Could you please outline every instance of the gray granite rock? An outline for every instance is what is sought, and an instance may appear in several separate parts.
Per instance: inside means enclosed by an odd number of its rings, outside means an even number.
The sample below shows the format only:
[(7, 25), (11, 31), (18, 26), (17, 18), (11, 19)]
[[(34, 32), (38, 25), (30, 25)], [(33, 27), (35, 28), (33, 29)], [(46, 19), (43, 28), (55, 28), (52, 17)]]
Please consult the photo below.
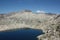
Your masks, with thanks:
[(11, 29), (24, 28), (29, 28), (38, 29), (42, 29), (45, 34), (44, 34), (37, 36), (38, 40), (60, 40), (60, 14), (47, 14), (43, 13), (42, 15), (42, 13), (36, 14), (33, 13), (29, 10), (30, 11), (26, 10), (28, 12), (22, 11), (24, 12), (18, 12), (9, 14), (4, 16), (4, 17), (3, 19), (3, 15), (0, 15), (1, 18), (2, 16), (2, 20), (0, 17), (0, 31), (11, 30)]

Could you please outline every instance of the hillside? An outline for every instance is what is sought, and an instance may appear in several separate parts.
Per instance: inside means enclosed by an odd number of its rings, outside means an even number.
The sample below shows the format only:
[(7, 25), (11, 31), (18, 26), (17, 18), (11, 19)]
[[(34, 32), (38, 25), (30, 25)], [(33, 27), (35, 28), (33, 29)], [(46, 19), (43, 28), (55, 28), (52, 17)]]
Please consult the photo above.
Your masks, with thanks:
[(26, 11), (19, 12), (15, 12), (8, 14), (0, 14), (0, 31), (11, 30), (11, 29), (24, 28), (29, 28), (38, 29), (42, 29), (44, 33), (45, 32), (46, 33), (42, 35), (37, 37), (38, 39), (39, 40), (59, 40), (60, 38), (60, 14), (54, 14), (42, 13), (36, 14), (29, 10), (24, 10)]

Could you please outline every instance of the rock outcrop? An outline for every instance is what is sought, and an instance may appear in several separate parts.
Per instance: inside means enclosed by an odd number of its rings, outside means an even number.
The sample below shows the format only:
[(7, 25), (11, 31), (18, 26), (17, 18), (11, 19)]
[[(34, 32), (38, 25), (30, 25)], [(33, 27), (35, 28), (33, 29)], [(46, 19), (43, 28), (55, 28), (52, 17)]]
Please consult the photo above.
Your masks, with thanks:
[(13, 13), (5, 15), (3, 18), (1, 14), (2, 19), (1, 17), (0, 20), (0, 31), (11, 30), (11, 29), (24, 28), (29, 28), (38, 29), (42, 29), (45, 34), (44, 34), (37, 36), (38, 40), (60, 40), (60, 14), (50, 14), (42, 13), (44, 14), (40, 13), (38, 14), (32, 13), (29, 9), (29, 12), (27, 9), (26, 11)]
[(55, 16), (53, 20), (50, 20), (48, 24), (47, 23), (47, 27), (46, 25), (44, 29), (45, 32), (46, 33), (37, 37), (38, 39), (39, 40), (60, 40), (60, 19), (59, 21), (60, 17), (57, 17), (60, 15), (56, 15), (58, 16)]

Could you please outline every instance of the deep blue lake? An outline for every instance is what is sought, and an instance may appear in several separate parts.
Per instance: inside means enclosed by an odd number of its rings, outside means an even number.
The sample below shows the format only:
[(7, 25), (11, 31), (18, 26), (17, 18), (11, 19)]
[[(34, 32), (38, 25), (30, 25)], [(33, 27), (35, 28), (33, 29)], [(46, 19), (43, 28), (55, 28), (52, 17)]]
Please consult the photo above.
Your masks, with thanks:
[(30, 29), (25, 30), (27, 29), (20, 29), (18, 30), (12, 31), (0, 32), (0, 40), (37, 40), (36, 36), (37, 37), (39, 35), (43, 34), (43, 31), (42, 30)]

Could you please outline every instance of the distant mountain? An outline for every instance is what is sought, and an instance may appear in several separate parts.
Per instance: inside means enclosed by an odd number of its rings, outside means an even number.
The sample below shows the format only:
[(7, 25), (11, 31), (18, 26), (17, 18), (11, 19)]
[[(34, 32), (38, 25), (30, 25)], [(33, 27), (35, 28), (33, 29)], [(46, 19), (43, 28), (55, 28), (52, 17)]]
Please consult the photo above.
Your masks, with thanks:
[[(17, 29), (17, 28), (34, 28), (34, 29), (42, 29), (45, 32), (45, 34), (41, 36), (38, 36), (39, 40), (41, 39), (41, 40), (45, 40), (46, 39), (46, 40), (59, 40), (60, 39), (60, 14), (53, 14), (53, 13), (39, 13), (40, 14), (32, 13), (32, 11), (29, 10), (24, 10), (20, 12), (13, 12), (8, 14), (0, 14), (0, 31), (11, 30), (11, 29)], [(53, 35), (53, 38), (52, 38)], [(57, 37), (56, 36), (57, 36)], [(45, 37), (45, 38), (44, 38)], [(50, 37), (50, 38), (49, 37)], [(54, 39), (53, 39), (54, 38)]]

